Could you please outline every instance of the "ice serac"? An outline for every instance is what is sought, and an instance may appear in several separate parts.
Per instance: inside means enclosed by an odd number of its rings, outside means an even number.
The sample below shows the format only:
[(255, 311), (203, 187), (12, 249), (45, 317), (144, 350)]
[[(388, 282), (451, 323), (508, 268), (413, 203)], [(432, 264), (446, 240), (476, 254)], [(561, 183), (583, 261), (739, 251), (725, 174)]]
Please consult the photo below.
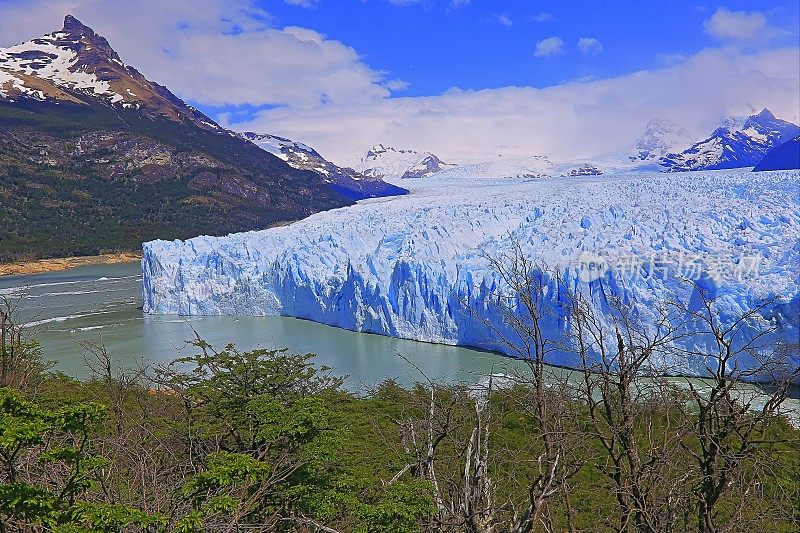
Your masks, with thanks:
[[(648, 323), (661, 303), (670, 299), (697, 306), (697, 289), (679, 280), (688, 273), (654, 269), (654, 265), (691, 260), (703, 274), (699, 282), (718, 298), (722, 322), (766, 300), (775, 299), (761, 311), (750, 332), (780, 322), (790, 337), (798, 335), (800, 240), (800, 171), (754, 173), (725, 171), (685, 174), (610, 175), (528, 180), (510, 179), (416, 179), (410, 195), (319, 213), (289, 226), (217, 238), (200, 237), (184, 241), (153, 241), (143, 245), (143, 295), (145, 312), (190, 315), (287, 315), (349, 329), (419, 340), (480, 347), (518, 355), (498, 338), (498, 330), (513, 338), (496, 303), (504, 285), (486, 257), (501, 257), (517, 241), (525, 254), (552, 272), (540, 275), (547, 295), (539, 304), (546, 318), (546, 331), (554, 337), (570, 330), (564, 289), (578, 289), (594, 300), (601, 313), (609, 310), (600, 288), (634, 305), (638, 317)], [(614, 267), (634, 258), (645, 260), (628, 273), (612, 267), (586, 279), (582, 264), (597, 255)], [(704, 372), (706, 362), (687, 356), (661, 361), (674, 372)], [(553, 354), (552, 362), (569, 365), (578, 363), (567, 351)], [(755, 260), (747, 269), (728, 273), (744, 258)]]

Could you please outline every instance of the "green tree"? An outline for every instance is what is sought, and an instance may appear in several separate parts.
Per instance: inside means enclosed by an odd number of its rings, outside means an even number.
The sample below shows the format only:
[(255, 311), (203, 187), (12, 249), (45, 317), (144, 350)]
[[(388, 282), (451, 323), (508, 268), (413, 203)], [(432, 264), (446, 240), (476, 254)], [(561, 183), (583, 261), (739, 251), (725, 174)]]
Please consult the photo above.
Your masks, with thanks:
[(2, 388), (0, 394), (0, 531), (28, 530), (38, 526), (60, 531), (118, 531), (127, 527), (135, 527), (141, 530), (153, 530), (165, 525), (165, 517), (147, 514), (122, 505), (94, 502), (91, 498), (92, 491), (102, 479), (100, 470), (110, 465), (106, 459), (92, 453), (92, 436), (105, 415), (105, 407), (96, 403), (81, 403), (53, 410), (38, 407), (13, 390)]

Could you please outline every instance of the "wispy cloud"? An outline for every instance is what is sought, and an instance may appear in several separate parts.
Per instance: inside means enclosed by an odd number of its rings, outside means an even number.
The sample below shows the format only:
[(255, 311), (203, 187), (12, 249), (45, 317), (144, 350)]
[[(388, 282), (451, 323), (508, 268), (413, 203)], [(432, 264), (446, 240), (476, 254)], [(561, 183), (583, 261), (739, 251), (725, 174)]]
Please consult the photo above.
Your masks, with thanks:
[(284, 0), (286, 4), (293, 5), (301, 7), (308, 9), (312, 9), (317, 7), (319, 0)]
[(513, 26), (513, 21), (511, 17), (508, 13), (504, 12), (494, 15), (492, 18), (494, 21), (504, 26), (509, 27)]
[(591, 37), (581, 37), (577, 43), (578, 48), (582, 54), (589, 55), (595, 55), (601, 53), (603, 49), (602, 45), (598, 39)]
[(564, 43), (560, 37), (554, 36), (538, 41), (533, 55), (538, 58), (542, 58), (549, 57), (563, 53)]
[(411, 85), (407, 81), (400, 79), (392, 79), (381, 82), (381, 84), (391, 91), (401, 91), (406, 89)]
[(471, 4), (471, 0), (383, 0), (389, 3), (398, 6), (408, 6), (421, 5), (426, 8), (434, 7), (448, 9), (457, 9), (467, 5)]
[(545, 12), (541, 12), (541, 13), (536, 14), (531, 17), (531, 20), (535, 22), (543, 22), (550, 21), (554, 20), (554, 17), (549, 13)]

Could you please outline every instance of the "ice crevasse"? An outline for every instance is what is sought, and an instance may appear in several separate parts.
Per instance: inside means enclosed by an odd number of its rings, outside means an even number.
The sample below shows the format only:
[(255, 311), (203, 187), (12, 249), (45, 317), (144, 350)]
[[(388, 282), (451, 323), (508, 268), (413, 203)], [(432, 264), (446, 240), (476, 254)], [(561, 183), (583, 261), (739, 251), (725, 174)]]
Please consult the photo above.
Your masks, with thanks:
[[(515, 334), (498, 299), (507, 290), (488, 258), (504, 258), (517, 243), (525, 256), (544, 268), (539, 278), (547, 290), (539, 303), (547, 335), (560, 339), (571, 327), (565, 294), (576, 290), (588, 296), (601, 314), (609, 311), (606, 296), (613, 295), (632, 306), (642, 323), (653, 322), (661, 303), (678, 300), (690, 308), (699, 305), (696, 287), (682, 280), (689, 274), (674, 267), (692, 264), (699, 284), (715, 298), (722, 322), (735, 320), (742, 312), (769, 301), (742, 336), (742, 342), (777, 323), (787, 338), (797, 337), (800, 301), (800, 171), (763, 172), (718, 171), (699, 173), (612, 175), (546, 179), (428, 178), (415, 181), (409, 196), (369, 200), (350, 207), (320, 213), (288, 226), (218, 237), (201, 236), (183, 241), (151, 241), (143, 246), (143, 308), (145, 313), (189, 315), (281, 315), (302, 318), (359, 332), (369, 332), (417, 340), (478, 347), (517, 356)], [(687, 356), (663, 361), (674, 372), (703, 373), (707, 362)], [(569, 349), (552, 352), (550, 362), (572, 366), (578, 363)], [(587, 256), (607, 262), (604, 269), (587, 276)], [(632, 271), (619, 270), (621, 264), (635, 265)], [(800, 354), (789, 353), (794, 362), (800, 362)], [(710, 340), (697, 337), (698, 347)]]

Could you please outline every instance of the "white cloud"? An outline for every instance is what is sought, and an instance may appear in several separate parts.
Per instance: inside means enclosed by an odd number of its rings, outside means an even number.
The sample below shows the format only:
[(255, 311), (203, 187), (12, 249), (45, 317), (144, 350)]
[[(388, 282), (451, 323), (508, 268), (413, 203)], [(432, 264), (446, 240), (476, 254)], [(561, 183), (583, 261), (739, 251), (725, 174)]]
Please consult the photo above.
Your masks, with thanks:
[(180, 97), (212, 105), (252, 105), (281, 104), (296, 108), (313, 107), (326, 103), (367, 101), (388, 96), (392, 87), (399, 87), (399, 81), (383, 83), (384, 74), (367, 66), (354, 49), (315, 31), (297, 27), (275, 28), (270, 25), (270, 15), (248, 0), (140, 0), (134, 3), (121, 0), (57, 0), (4, 4), (0, 9), (0, 44), (5, 45), (59, 29), (64, 13), (71, 13), (106, 37), (124, 60), (140, 69), (145, 76), (167, 86)]
[(708, 49), (672, 66), (651, 71), (643, 71), (612, 79), (576, 82), (540, 89), (528, 87), (509, 87), (476, 91), (452, 90), (438, 96), (377, 99), (368, 105), (337, 105), (305, 110), (275, 109), (264, 111), (253, 121), (236, 125), (237, 129), (273, 132), (308, 143), (336, 162), (351, 165), (372, 143), (383, 142), (394, 146), (432, 151), (446, 160), (478, 160), (498, 154), (524, 156), (539, 154), (565, 158), (627, 153), (650, 119), (663, 116), (674, 120), (699, 137), (708, 135), (724, 115), (741, 115), (767, 106), (780, 117), (797, 117), (800, 112), (797, 96), (800, 85), (800, 49), (790, 48), (755, 54), (744, 54), (728, 49)]
[(383, 82), (382, 83), (385, 87), (392, 91), (400, 91), (404, 90), (408, 88), (410, 84), (402, 79), (391, 79)]
[(543, 22), (555, 20), (551, 13), (544, 12), (540, 12), (542, 13), (535, 14), (531, 19), (535, 22)]
[(562, 53), (564, 44), (562, 39), (558, 37), (551, 37), (540, 40), (537, 44), (533, 55), (538, 58), (544, 57), (548, 57)]
[[(16, 2), (0, 1), (0, 46), (58, 29), (65, 13), (71, 12), (105, 36), (126, 61), (186, 99), (193, 99), (208, 105), (230, 103), (257, 106), (265, 102), (284, 105), (260, 111), (252, 121), (234, 124), (237, 129), (275, 133), (308, 143), (336, 162), (350, 164), (375, 142), (432, 151), (446, 160), (480, 159), (496, 153), (521, 156), (542, 153), (558, 158), (625, 152), (652, 118), (662, 116), (677, 121), (698, 137), (708, 134), (722, 116), (768, 107), (779, 116), (796, 119), (799, 114), (797, 95), (800, 90), (800, 50), (796, 47), (748, 54), (735, 48), (709, 49), (687, 57), (673, 56), (659, 68), (604, 80), (577, 81), (547, 88), (511, 87), (473, 91), (451, 90), (443, 94), (424, 97), (390, 97), (391, 91), (402, 90), (407, 84), (368, 67), (356, 51), (315, 31), (299, 27), (274, 28), (269, 15), (248, 0), (141, 0), (137, 3), (121, 0), (51, 0)], [(563, 49), (563, 41), (553, 37), (558, 40), (548, 53)]]
[(513, 21), (508, 13), (499, 13), (492, 18), (498, 23), (504, 26), (510, 27), (513, 26)]
[(581, 53), (595, 55), (600, 53), (604, 48), (598, 39), (590, 37), (582, 37), (578, 40), (577, 45)]
[(750, 42), (764, 39), (774, 35), (774, 30), (767, 25), (767, 20), (764, 14), (760, 12), (731, 11), (720, 6), (711, 17), (704, 22), (704, 27), (707, 33), (720, 40), (739, 41), (746, 41)]
[(309, 9), (317, 7), (319, 0), (284, 0), (286, 4), (293, 5)]

